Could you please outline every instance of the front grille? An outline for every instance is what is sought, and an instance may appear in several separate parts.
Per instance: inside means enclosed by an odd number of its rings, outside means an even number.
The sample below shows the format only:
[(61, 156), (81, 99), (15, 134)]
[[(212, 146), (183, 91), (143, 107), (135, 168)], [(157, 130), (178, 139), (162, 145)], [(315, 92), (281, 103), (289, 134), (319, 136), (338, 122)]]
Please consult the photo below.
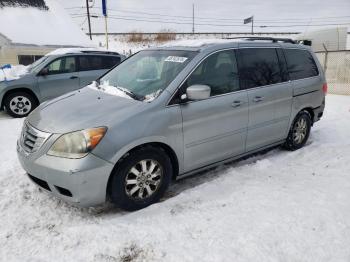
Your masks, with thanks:
[(29, 174), (28, 173), (29, 178), (36, 184), (45, 189), (49, 191), (51, 191), (51, 190), (47, 182), (38, 178), (35, 177)]
[(31, 153), (35, 152), (43, 145), (45, 141), (49, 138), (50, 134), (36, 129), (25, 122), (22, 130), (21, 137), (20, 141), (22, 146), (27, 153)]

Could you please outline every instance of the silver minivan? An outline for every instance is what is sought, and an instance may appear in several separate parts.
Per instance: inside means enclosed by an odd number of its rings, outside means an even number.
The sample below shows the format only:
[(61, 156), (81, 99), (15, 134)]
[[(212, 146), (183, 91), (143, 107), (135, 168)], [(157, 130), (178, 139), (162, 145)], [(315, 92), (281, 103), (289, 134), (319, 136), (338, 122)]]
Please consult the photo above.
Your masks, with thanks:
[(242, 157), (280, 144), (291, 151), (305, 146), (312, 125), (322, 117), (325, 104), (326, 82), (321, 66), (309, 47), (278, 39), (267, 40), (247, 39), (243, 40), (231, 40), (188, 46), (188, 43), (145, 50), (138, 52), (104, 75), (97, 81), (84, 88), (44, 103), (31, 113), (25, 121), (22, 132), (17, 144), (18, 157), (29, 178), (40, 187), (60, 198), (83, 207), (94, 206), (109, 200), (125, 210), (140, 209), (158, 201), (163, 195), (171, 181)]
[(68, 92), (80, 89), (99, 77), (118, 64), (125, 58), (125, 56), (114, 52), (96, 50), (87, 48), (83, 49), (77, 48), (62, 48), (54, 51), (36, 61), (27, 67), (25, 73), (17, 76), (12, 79), (5, 79), (5, 81), (0, 81), (0, 109), (6, 109), (6, 112), (13, 117), (25, 117), (41, 103), (44, 101), (55, 98)]

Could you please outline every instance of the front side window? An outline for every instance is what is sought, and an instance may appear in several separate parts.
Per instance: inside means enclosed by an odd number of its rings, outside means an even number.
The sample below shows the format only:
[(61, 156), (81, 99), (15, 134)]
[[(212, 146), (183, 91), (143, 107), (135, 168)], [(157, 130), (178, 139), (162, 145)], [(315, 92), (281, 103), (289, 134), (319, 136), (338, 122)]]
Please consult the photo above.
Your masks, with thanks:
[(284, 49), (284, 51), (287, 62), (288, 69), (291, 80), (295, 80), (305, 78), (316, 76), (319, 74), (317, 66), (312, 56), (309, 51), (305, 50), (297, 49)]
[(239, 89), (239, 81), (237, 65), (235, 54), (234, 50), (227, 50), (215, 53), (211, 55), (203, 61), (201, 63), (189, 77), (182, 88), (184, 90), (188, 87), (192, 85), (208, 85), (211, 89), (211, 96), (215, 96), (240, 90)]
[(48, 74), (56, 74), (71, 73), (76, 71), (76, 68), (75, 57), (64, 57), (62, 58), (56, 59), (47, 66), (48, 70)]
[(197, 53), (193, 51), (165, 50), (144, 50), (134, 55), (105, 75), (99, 80), (100, 85), (107, 85), (112, 88), (123, 90), (127, 93), (132, 94), (140, 100), (151, 100), (159, 95), (175, 78), (185, 67), (189, 62)]
[(277, 55), (276, 49), (272, 48), (244, 48), (239, 50), (240, 58), (240, 74), (242, 85), (247, 89), (261, 86), (274, 84), (282, 82), (281, 72)]

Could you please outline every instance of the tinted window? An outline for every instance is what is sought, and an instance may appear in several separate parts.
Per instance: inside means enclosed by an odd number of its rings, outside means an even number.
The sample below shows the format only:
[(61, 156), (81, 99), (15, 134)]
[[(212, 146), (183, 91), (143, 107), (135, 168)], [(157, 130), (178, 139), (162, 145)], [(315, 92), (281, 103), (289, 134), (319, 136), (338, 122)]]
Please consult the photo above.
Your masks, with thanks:
[(277, 56), (276, 49), (272, 48), (248, 48), (239, 50), (240, 56), (240, 73), (242, 85), (246, 88), (252, 88), (261, 86), (275, 84), (283, 81), (282, 80), (279, 64), (279, 61)]
[(119, 58), (121, 57), (107, 56), (103, 56), (102, 59), (102, 67), (105, 69), (109, 69), (119, 64), (121, 59)]
[(79, 56), (79, 61), (80, 71), (98, 70), (109, 69), (120, 63), (120, 59), (119, 57), (105, 56)]
[(237, 64), (234, 51), (230, 50), (218, 52), (210, 56), (203, 61), (190, 76), (187, 80), (183, 89), (185, 89), (192, 85), (198, 84), (207, 85), (211, 87), (211, 96), (223, 94), (239, 90), (239, 82)]
[(309, 51), (305, 50), (295, 49), (285, 49), (284, 52), (285, 52), (285, 56), (287, 61), (288, 69), (291, 80), (295, 80), (314, 76), (317, 76), (319, 72), (316, 64), (312, 56)]
[(48, 70), (48, 74), (58, 74), (74, 72), (76, 71), (76, 67), (75, 58), (73, 57), (64, 57), (55, 60), (52, 62), (47, 66)]

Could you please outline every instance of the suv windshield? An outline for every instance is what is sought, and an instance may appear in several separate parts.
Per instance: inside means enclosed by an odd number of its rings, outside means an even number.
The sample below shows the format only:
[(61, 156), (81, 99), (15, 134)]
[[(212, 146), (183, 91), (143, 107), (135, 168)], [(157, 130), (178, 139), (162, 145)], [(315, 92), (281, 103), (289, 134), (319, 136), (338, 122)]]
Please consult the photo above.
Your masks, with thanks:
[(128, 59), (115, 68), (100, 79), (100, 86), (107, 86), (121, 90), (132, 97), (139, 100), (150, 101), (157, 97), (170, 83), (198, 52), (191, 51), (165, 50), (146, 50), (138, 53)]
[(48, 56), (45, 56), (41, 57), (41, 58), (37, 60), (33, 63), (28, 66), (28, 71), (30, 72), (34, 72), (36, 68), (40, 65), (45, 61), (47, 60)]

